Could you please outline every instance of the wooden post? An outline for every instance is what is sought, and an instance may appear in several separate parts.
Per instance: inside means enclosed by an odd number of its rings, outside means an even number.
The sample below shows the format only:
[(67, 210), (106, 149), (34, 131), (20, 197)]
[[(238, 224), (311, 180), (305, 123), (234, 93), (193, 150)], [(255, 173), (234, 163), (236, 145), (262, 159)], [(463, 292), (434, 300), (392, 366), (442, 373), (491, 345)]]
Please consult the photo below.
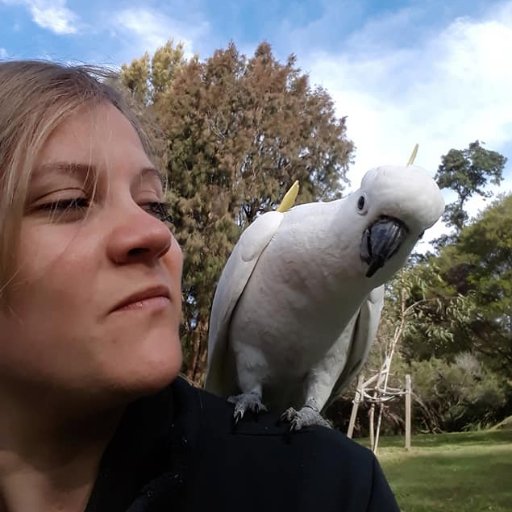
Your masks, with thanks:
[(347, 438), (352, 438), (354, 428), (359, 404), (363, 397), (363, 375), (360, 374), (358, 378), (358, 382), (352, 409), (347, 434)]
[(408, 373), (405, 377), (405, 392), (406, 390), (405, 399), (405, 449), (408, 450), (411, 448), (411, 400), (412, 396), (411, 393), (412, 389), (411, 384), (411, 377)]
[(370, 408), (369, 417), (369, 427), (370, 443), (371, 449), (373, 452), (374, 448), (375, 439), (374, 432), (374, 419), (375, 403), (372, 403)]
[[(380, 435), (380, 431), (383, 412), (384, 407), (384, 403), (381, 401), (379, 403), (379, 413), (377, 421), (377, 425), (375, 435), (375, 439), (374, 443), (373, 452), (375, 454), (377, 454), (378, 447)], [(380, 398), (383, 399), (382, 395)]]

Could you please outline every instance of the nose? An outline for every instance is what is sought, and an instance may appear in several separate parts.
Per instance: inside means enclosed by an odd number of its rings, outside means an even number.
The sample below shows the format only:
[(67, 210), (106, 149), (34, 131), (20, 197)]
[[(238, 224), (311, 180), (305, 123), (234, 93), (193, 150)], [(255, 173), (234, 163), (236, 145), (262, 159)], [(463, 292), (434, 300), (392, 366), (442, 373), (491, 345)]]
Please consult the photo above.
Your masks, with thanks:
[(116, 264), (142, 263), (153, 264), (170, 250), (173, 237), (169, 229), (163, 222), (144, 210), (135, 204), (129, 213), (125, 210), (119, 213), (124, 215), (123, 220), (117, 223), (110, 233), (107, 250), (109, 258)]

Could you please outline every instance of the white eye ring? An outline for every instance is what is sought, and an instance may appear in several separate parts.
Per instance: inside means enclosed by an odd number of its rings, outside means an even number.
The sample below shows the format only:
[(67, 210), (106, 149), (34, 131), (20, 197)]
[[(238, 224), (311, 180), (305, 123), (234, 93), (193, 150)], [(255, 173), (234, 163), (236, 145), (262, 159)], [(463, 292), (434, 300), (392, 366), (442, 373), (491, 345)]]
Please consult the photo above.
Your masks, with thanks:
[(359, 195), (357, 202), (357, 210), (359, 214), (363, 215), (367, 213), (368, 209), (368, 199), (366, 194), (364, 193), (363, 193)]

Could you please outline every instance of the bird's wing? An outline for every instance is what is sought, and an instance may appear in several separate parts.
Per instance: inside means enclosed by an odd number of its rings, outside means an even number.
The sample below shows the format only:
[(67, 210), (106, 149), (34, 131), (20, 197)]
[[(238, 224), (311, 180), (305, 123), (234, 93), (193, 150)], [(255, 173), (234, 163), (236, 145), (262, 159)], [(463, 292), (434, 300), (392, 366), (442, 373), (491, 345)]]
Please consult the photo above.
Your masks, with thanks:
[(284, 214), (276, 211), (267, 213), (261, 216), (243, 232), (224, 268), (217, 286), (210, 315), (208, 342), (208, 368), (206, 377), (205, 388), (214, 393), (224, 395), (236, 392), (236, 371), (232, 353), (228, 350), (229, 346), (229, 328), (233, 312), (243, 292), (262, 253), (272, 239), (283, 219)]
[(353, 328), (352, 338), (346, 363), (341, 373), (334, 386), (329, 399), (325, 407), (326, 408), (351, 381), (358, 374), (366, 360), (373, 342), (376, 336), (380, 320), (384, 299), (384, 284), (372, 290), (363, 302), (358, 313), (357, 318)]

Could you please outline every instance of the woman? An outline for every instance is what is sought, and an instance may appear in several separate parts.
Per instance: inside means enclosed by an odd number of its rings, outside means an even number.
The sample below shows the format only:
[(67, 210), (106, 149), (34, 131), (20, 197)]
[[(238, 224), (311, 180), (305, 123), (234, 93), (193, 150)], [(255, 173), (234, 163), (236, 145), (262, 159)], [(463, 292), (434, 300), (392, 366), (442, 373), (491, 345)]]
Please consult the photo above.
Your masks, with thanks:
[(182, 359), (178, 330), (181, 312), (181, 288), (182, 252), (167, 226), (162, 179), (152, 162), (150, 149), (140, 125), (118, 94), (85, 68), (30, 61), (0, 63), (0, 382), (0, 512), (74, 511), (269, 510), (380, 511), (399, 510), (373, 455), (334, 431), (317, 427), (291, 435), (269, 415), (233, 426), (231, 406), (223, 400), (196, 389), (178, 377)]

